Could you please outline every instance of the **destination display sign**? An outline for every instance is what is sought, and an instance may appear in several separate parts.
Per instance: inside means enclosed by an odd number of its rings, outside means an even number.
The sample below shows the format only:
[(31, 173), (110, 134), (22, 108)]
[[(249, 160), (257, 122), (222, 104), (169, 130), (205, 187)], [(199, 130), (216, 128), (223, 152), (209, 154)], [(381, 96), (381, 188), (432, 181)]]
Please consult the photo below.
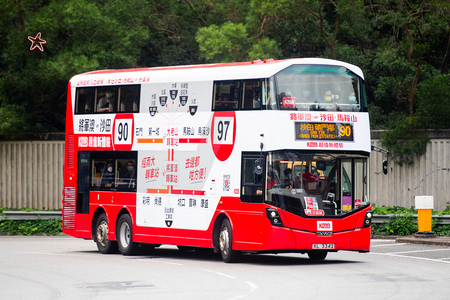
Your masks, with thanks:
[(322, 123), (300, 122), (295, 122), (295, 140), (318, 140), (341, 141), (353, 141), (353, 123)]

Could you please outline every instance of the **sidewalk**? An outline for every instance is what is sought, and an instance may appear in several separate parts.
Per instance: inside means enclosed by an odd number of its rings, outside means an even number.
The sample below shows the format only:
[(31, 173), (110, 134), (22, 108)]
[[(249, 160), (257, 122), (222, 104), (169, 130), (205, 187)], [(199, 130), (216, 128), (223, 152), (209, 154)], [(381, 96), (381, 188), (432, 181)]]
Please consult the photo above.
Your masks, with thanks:
[(437, 236), (433, 238), (429, 237), (404, 236), (406, 237), (398, 237), (394, 240), (398, 243), (422, 244), (425, 245), (434, 245), (450, 247), (450, 237), (446, 236)]

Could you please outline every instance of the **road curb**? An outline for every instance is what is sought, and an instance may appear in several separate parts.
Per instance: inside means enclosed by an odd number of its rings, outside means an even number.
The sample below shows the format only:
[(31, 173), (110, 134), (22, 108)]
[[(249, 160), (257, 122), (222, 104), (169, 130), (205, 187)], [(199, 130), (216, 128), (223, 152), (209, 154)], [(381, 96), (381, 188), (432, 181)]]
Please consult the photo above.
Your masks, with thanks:
[(405, 237), (400, 237), (395, 239), (396, 242), (399, 243), (421, 244), (426, 245), (431, 245), (444, 246), (449, 247), (450, 245), (450, 237), (445, 237), (425, 238), (419, 238), (412, 236), (409, 236)]

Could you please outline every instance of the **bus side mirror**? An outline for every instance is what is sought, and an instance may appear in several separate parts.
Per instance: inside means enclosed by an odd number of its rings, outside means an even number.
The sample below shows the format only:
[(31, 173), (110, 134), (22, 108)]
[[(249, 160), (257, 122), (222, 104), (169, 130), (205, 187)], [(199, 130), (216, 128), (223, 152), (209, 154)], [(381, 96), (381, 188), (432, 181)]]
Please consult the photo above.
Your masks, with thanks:
[(384, 175), (387, 175), (388, 171), (388, 162), (387, 160), (383, 160), (382, 164), (383, 172)]
[(261, 159), (257, 159), (256, 161), (255, 159), (254, 172), (257, 175), (261, 175), (262, 173), (262, 166)]

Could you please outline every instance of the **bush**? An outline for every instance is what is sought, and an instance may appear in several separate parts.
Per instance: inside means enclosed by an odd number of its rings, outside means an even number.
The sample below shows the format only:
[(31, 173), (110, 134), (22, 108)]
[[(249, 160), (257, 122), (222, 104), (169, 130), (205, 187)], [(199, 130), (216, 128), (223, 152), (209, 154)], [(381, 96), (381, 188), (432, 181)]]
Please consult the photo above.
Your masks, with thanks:
[(60, 235), (62, 232), (62, 219), (38, 219), (36, 220), (8, 220), (0, 221), (0, 232), (5, 233), (12, 235), (24, 235), (28, 236), (35, 235)]
[(379, 206), (373, 205), (372, 208), (373, 213), (378, 215), (397, 214), (402, 214), (413, 213), (411, 214), (417, 213), (415, 209), (412, 207), (409, 209), (403, 207), (397, 206), (392, 206), (394, 207), (388, 206)]
[(372, 235), (408, 235), (416, 233), (418, 231), (418, 227), (412, 214), (413, 213), (407, 213), (401, 216), (395, 214), (391, 216), (389, 222), (385, 222), (381, 224), (372, 224)]

